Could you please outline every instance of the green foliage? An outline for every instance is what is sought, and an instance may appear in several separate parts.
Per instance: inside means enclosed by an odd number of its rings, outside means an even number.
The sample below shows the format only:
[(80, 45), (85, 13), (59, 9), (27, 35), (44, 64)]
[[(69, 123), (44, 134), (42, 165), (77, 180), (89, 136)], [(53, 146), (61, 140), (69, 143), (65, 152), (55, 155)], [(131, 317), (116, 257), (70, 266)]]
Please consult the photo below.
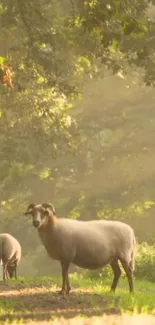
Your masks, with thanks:
[(84, 195), (82, 193), (80, 197), (79, 196), (79, 201), (76, 206), (77, 207), (75, 207), (71, 210), (69, 215), (68, 217), (72, 219), (79, 219), (82, 214), (84, 210), (85, 204), (85, 199), (86, 199)]
[(146, 243), (142, 244), (144, 245), (139, 245), (137, 251), (136, 256), (136, 267), (135, 274), (136, 278), (142, 279), (154, 282), (155, 280), (155, 276), (154, 272), (155, 266), (155, 246), (150, 246)]
[(1, 57), (0, 55), (0, 65), (4, 63), (4, 57)]

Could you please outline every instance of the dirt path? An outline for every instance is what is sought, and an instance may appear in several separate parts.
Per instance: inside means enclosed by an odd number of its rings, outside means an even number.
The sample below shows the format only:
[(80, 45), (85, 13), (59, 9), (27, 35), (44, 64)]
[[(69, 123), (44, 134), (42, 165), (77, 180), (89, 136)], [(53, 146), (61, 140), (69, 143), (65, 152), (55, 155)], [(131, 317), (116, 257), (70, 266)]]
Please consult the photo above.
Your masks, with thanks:
[[(81, 315), (81, 314), (88, 317), (101, 315), (105, 312), (119, 312), (116, 310), (109, 310), (107, 298), (104, 302), (104, 299), (102, 295), (92, 294), (91, 290), (74, 290), (70, 296), (63, 297), (56, 292), (56, 288), (48, 285), (26, 285), (18, 284), (15, 286), (0, 284), (0, 285), (1, 290), (0, 293), (0, 300), (3, 301), (3, 308), (5, 311), (4, 313), (0, 313), (0, 323), (5, 320), (9, 318), (11, 321), (20, 319), (42, 321), (57, 317), (64, 317), (68, 319)], [(15, 311), (12, 314), (12, 309)]]

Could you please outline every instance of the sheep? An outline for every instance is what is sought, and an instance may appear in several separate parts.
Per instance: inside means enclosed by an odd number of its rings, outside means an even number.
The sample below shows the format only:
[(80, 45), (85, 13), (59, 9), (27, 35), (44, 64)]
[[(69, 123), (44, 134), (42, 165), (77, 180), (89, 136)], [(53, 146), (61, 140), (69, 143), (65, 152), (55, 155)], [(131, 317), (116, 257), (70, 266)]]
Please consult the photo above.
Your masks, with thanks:
[(121, 270), (118, 262), (120, 261), (128, 279), (129, 288), (129, 292), (134, 293), (133, 275), (135, 260), (134, 255), (136, 242), (135, 238), (134, 231), (130, 226), (122, 222), (117, 221), (101, 220), (82, 221), (64, 218), (57, 218), (55, 212), (54, 206), (49, 203), (44, 203), (42, 204), (30, 204), (27, 209), (24, 215), (32, 215), (33, 225), (38, 231), (41, 240), (49, 256), (53, 259), (60, 261), (62, 273), (62, 288), (60, 292), (62, 294), (69, 294), (71, 288), (68, 275), (69, 264), (72, 263), (79, 267), (86, 269), (93, 270), (103, 267), (108, 264), (110, 264), (114, 274), (111, 290), (115, 291), (121, 274)]
[(20, 261), (21, 257), (21, 247), (19, 243), (13, 236), (8, 233), (1, 233), (0, 236), (0, 258), (1, 262), (3, 265), (3, 279), (5, 283), (7, 279), (8, 281), (8, 276), (12, 279), (14, 275), (17, 280), (17, 267)]

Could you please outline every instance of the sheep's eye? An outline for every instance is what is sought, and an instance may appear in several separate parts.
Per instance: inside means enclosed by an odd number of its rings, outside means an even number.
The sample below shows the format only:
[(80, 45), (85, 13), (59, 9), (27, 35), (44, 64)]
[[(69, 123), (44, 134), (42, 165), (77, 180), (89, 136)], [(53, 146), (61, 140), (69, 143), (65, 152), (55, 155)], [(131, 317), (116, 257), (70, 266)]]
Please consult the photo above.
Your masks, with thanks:
[(45, 211), (40, 211), (41, 218), (43, 219), (46, 215)]

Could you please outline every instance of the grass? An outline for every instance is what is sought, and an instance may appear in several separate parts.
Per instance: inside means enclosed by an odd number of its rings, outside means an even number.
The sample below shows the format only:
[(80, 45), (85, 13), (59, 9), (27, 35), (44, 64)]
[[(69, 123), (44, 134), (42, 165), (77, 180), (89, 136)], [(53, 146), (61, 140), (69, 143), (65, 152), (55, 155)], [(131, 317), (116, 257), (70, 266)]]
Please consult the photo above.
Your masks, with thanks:
[[(17, 280), (9, 280), (8, 285), (4, 285), (2, 281), (0, 284), (1, 288), (0, 293), (0, 324), (14, 323), (12, 324), (34, 321), (38, 324), (45, 324), (42, 322), (52, 320), (53, 322), (63, 317), (63, 319), (83, 319), (106, 315), (114, 315), (109, 317), (114, 317), (112, 323), (104, 323), (107, 324), (114, 325), (117, 318), (120, 314), (131, 315), (135, 317), (140, 314), (145, 315), (150, 315), (155, 316), (155, 284), (145, 281), (135, 280), (135, 295), (128, 294), (128, 286), (126, 278), (120, 280), (118, 288), (115, 294), (110, 292), (109, 291), (111, 280), (101, 279), (96, 280), (88, 278), (84, 278), (77, 274), (73, 274), (70, 276), (73, 290), (68, 297), (62, 297), (56, 293), (56, 292), (61, 284), (61, 278), (49, 278), (47, 277), (35, 279), (28, 279), (20, 278)], [(119, 324), (121, 324), (119, 319)]]
[(78, 279), (75, 275), (72, 280), (73, 285), (91, 290), (93, 294), (99, 294), (107, 298), (110, 306), (116, 306), (116, 301), (118, 309), (122, 312), (127, 312), (131, 313), (143, 312), (150, 313), (155, 315), (155, 284), (147, 281), (135, 281), (135, 294), (131, 296), (128, 292), (128, 286), (126, 278), (121, 280), (115, 293), (109, 292), (111, 281), (99, 280), (95, 281), (90, 279)]

